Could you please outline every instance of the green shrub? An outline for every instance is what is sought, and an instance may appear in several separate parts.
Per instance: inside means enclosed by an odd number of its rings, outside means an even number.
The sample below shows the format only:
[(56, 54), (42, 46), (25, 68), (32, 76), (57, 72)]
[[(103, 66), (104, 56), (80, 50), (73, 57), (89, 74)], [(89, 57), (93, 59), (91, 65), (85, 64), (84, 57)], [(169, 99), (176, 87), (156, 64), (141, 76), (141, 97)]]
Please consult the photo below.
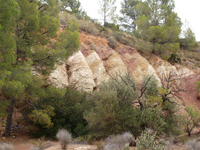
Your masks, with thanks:
[(80, 20), (78, 22), (80, 26), (79, 28), (80, 30), (92, 35), (96, 36), (100, 34), (100, 32), (97, 26), (93, 23), (88, 21)]
[(136, 139), (136, 146), (138, 150), (164, 150), (164, 146), (155, 141), (156, 133), (156, 132), (152, 134), (151, 134), (149, 129), (145, 129), (142, 133), (140, 137)]
[[(111, 79), (106, 83), (102, 83), (98, 88), (98, 90), (92, 93), (87, 96), (87, 101), (91, 102), (91, 107), (85, 111), (84, 117), (88, 123), (89, 130), (93, 136), (93, 137), (100, 138), (108, 137), (109, 135), (121, 133), (125, 131), (129, 131), (135, 136), (140, 135), (143, 129), (150, 127), (154, 130), (159, 134), (163, 132), (167, 134), (178, 134), (180, 130), (178, 123), (180, 119), (176, 114), (176, 103), (171, 102), (169, 98), (164, 95), (168, 95), (168, 93), (161, 93), (157, 85), (156, 80), (152, 77), (148, 77), (144, 78), (142, 83), (139, 87), (133, 78), (128, 74), (124, 76), (120, 74), (115, 76), (111, 76)], [(167, 89), (167, 92), (171, 90)]]
[(62, 128), (68, 130), (75, 137), (82, 136), (86, 135), (87, 131), (86, 129), (87, 123), (87, 121), (83, 118), (83, 114), (85, 110), (86, 104), (86, 100), (85, 98), (86, 96), (84, 92), (79, 92), (69, 87), (66, 89), (58, 89), (53, 87), (49, 87), (46, 89), (46, 93), (43, 98), (39, 100), (35, 100), (34, 103), (35, 107), (39, 110), (45, 110), (44, 106), (50, 106), (54, 108), (54, 115), (50, 117), (51, 121), (54, 125), (49, 128), (46, 128), (40, 124), (34, 124), (34, 130), (31, 130), (31, 135), (35, 137), (39, 137), (43, 136), (50, 137), (54, 138), (58, 130)]
[(116, 24), (112, 23), (105, 22), (105, 25), (103, 25), (107, 28), (110, 28), (114, 31), (119, 31), (119, 25), (114, 25)]
[(108, 38), (109, 44), (108, 42), (109, 47), (112, 47), (110, 48), (115, 49), (117, 46), (117, 41), (116, 40), (112, 38)]

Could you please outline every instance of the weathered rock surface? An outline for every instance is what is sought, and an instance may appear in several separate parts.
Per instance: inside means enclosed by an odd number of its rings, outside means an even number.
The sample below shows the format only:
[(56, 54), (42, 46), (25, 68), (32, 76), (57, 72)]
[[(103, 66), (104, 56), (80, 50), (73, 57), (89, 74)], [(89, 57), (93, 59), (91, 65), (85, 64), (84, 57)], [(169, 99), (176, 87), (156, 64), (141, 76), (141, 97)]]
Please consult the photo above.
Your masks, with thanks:
[(105, 59), (105, 64), (106, 70), (109, 75), (114, 75), (114, 76), (119, 73), (122, 74), (126, 73), (127, 71), (127, 69), (120, 56), (117, 52), (113, 51), (112, 51), (110, 55)]
[(90, 68), (93, 73), (93, 78), (97, 86), (98, 85), (103, 81), (106, 82), (109, 78), (108, 74), (106, 72), (103, 62), (95, 51), (92, 50), (90, 54), (86, 57), (86, 60)]
[(194, 74), (195, 73), (191, 70), (181, 65), (177, 64), (173, 65), (175, 66), (177, 70), (180, 77), (183, 78)]
[(64, 64), (60, 65), (57, 66), (55, 70), (53, 70), (53, 71), (50, 75), (48, 79), (49, 83), (54, 86), (58, 88), (65, 88), (69, 86), (68, 77), (66, 66), (65, 62)]
[(149, 62), (153, 67), (155, 69), (157, 74), (160, 79), (164, 78), (162, 77), (168, 77), (172, 72), (175, 75), (179, 75), (179, 74), (175, 66), (173, 66), (168, 62), (156, 56), (152, 55), (149, 60)]
[(69, 84), (73, 87), (78, 90), (88, 91), (92, 91), (95, 86), (96, 86), (93, 79), (93, 74), (90, 68), (87, 63), (85, 58), (81, 52), (80, 51), (69, 57), (67, 65), (67, 70), (69, 77)]
[(156, 73), (155, 69), (150, 65), (148, 61), (138, 53), (136, 49), (129, 47), (125, 46), (121, 46), (117, 49), (120, 54), (121, 54), (122, 58), (122, 59), (126, 65), (126, 66), (128, 70), (131, 74), (138, 82), (142, 81), (142, 80), (144, 76), (153, 75), (158, 82), (159, 84), (160, 82), (160, 80)]

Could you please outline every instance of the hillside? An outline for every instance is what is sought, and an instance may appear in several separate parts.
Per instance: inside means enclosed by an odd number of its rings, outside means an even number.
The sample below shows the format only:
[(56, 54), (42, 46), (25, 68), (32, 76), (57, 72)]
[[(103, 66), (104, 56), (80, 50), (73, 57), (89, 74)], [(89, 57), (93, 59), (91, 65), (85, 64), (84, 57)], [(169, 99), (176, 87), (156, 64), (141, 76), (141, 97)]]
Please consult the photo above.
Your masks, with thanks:
[[(98, 90), (100, 84), (120, 75), (125, 75), (127, 74), (134, 78), (137, 82), (137, 86), (140, 87), (142, 81), (145, 76), (154, 76), (160, 87), (161, 87), (172, 79), (173, 81), (172, 89), (172, 94), (175, 98), (173, 97), (181, 110), (179, 113), (185, 113), (185, 107), (195, 105), (197, 110), (200, 109), (199, 93), (196, 89), (196, 82), (200, 80), (200, 74), (199, 55), (200, 45), (195, 49), (190, 51), (185, 49), (181, 49), (179, 54), (182, 59), (181, 63), (165, 61), (161, 54), (151, 54), (152, 44), (143, 40), (137, 38), (129, 34), (122, 31), (115, 31), (108, 28), (102, 28), (99, 24), (94, 22), (76, 19), (74, 16), (66, 13), (59, 13), (61, 26), (57, 34), (61, 34), (67, 26), (67, 22), (71, 20), (76, 20), (79, 24), (80, 41), (81, 43), (80, 48), (67, 59), (63, 64), (55, 66), (55, 70), (52, 71), (49, 76), (45, 77), (45, 88), (52, 85), (60, 89), (71, 87), (81, 93), (80, 91), (91, 93)], [(44, 76), (32, 68), (32, 73), (38, 77)], [(52, 41), (57, 42), (53, 38)], [(14, 123), (18, 122), (14, 119)], [(174, 89), (180, 90), (178, 92)]]

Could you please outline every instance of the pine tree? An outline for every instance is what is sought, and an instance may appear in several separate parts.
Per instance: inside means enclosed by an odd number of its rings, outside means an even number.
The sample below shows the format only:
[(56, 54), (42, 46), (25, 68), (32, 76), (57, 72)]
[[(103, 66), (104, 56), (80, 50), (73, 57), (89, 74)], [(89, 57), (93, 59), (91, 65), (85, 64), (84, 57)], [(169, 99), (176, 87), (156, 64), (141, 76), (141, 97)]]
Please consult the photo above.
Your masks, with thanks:
[(120, 18), (121, 22), (122, 22), (122, 26), (126, 29), (131, 32), (132, 31), (135, 29), (136, 29), (136, 24), (135, 22), (137, 19), (138, 12), (136, 10), (136, 6), (139, 2), (139, 0), (124, 0), (121, 4), (121, 8), (120, 12), (122, 13), (123, 17)]
[[(43, 80), (39, 79), (32, 74), (32, 67), (44, 74), (49, 74), (52, 69), (54, 68), (55, 64), (65, 60), (69, 54), (78, 49), (80, 45), (77, 24), (73, 23), (69, 24), (61, 36), (57, 37), (57, 32), (60, 26), (59, 22), (58, 13), (60, 9), (58, 6), (57, 0), (47, 0), (43, 2), (35, 0), (10, 0), (8, 1), (0, 0), (0, 7), (2, 11), (0, 18), (0, 87), (2, 91), (5, 98), (10, 99), (10, 104), (8, 112), (5, 136), (10, 136), (12, 120), (12, 116), (13, 112), (16, 102), (21, 101), (29, 102), (30, 101), (40, 97), (39, 95), (43, 94), (42, 81)], [(58, 47), (52, 39), (57, 39), (55, 40), (62, 45)], [(68, 45), (62, 43), (67, 41), (61, 38), (64, 37), (68, 39)]]
[[(176, 13), (173, 10), (175, 6), (173, 0), (146, 0), (146, 1), (138, 3), (136, 6), (136, 10), (138, 13), (137, 22), (136, 20), (137, 29), (135, 32), (138, 37), (148, 41), (152, 42), (154, 47), (152, 52), (154, 53), (157, 51), (161, 53), (165, 53), (167, 50), (169, 54), (175, 53), (177, 52), (179, 48), (179, 44), (177, 42), (179, 35), (181, 31), (181, 26), (182, 24), (180, 19)], [(165, 58), (167, 59), (171, 56), (169, 55)]]
[(99, 0), (100, 9), (99, 12), (103, 17), (103, 23), (105, 27), (106, 22), (110, 21), (111, 20), (115, 20), (115, 16), (116, 6), (115, 7), (116, 0)]

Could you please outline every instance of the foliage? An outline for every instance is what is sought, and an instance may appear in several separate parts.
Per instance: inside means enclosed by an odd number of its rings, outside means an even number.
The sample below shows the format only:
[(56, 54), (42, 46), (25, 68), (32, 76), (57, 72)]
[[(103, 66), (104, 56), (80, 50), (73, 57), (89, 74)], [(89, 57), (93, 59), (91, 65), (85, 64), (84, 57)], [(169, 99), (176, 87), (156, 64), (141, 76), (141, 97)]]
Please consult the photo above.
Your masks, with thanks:
[(48, 115), (50, 118), (53, 125), (49, 128), (48, 129), (43, 126), (41, 125), (43, 124), (34, 124), (34, 128), (35, 126), (37, 133), (32, 130), (31, 131), (31, 135), (36, 136), (34, 137), (46, 136), (55, 137), (57, 131), (61, 128), (65, 129), (72, 133), (72, 135), (76, 137), (79, 136), (84, 136), (87, 132), (86, 128), (87, 124), (86, 120), (84, 119), (83, 118), (83, 113), (85, 109), (85, 107), (89, 107), (86, 104), (85, 97), (85, 93), (82, 93), (74, 90), (69, 87), (66, 89), (57, 89), (54, 87), (48, 87), (46, 90), (45, 95), (41, 98), (43, 99), (35, 100), (33, 103), (37, 109), (43, 111), (43, 112), (47, 109), (43, 106), (51, 106), (54, 110), (55, 115)]
[(199, 91), (200, 91), (200, 81), (197, 81), (196, 89)]
[(61, 146), (63, 150), (67, 149), (67, 145), (71, 142), (72, 138), (70, 133), (64, 129), (60, 129), (57, 133), (56, 136), (59, 140)]
[(120, 18), (120, 20), (123, 24), (122, 25), (127, 31), (132, 32), (136, 27), (136, 26), (135, 22), (137, 18), (137, 14), (138, 14), (135, 8), (136, 8), (136, 6), (139, 2), (139, 0), (123, 0), (121, 4), (121, 8), (120, 12), (122, 13), (123, 17)]
[(115, 39), (111, 38), (108, 39), (109, 43), (108, 42), (109, 47), (112, 47), (110, 48), (115, 49), (117, 46), (117, 41)]
[(184, 116), (183, 121), (184, 128), (185, 130), (188, 134), (188, 136), (190, 136), (192, 131), (195, 127), (199, 127), (200, 125), (199, 126), (200, 116), (200, 112), (197, 110), (195, 110), (195, 106), (189, 106), (185, 108), (187, 109), (186, 110), (187, 114)]
[(155, 141), (156, 133), (156, 132), (152, 134), (150, 133), (149, 129), (146, 128), (146, 129), (142, 132), (140, 137), (136, 139), (136, 146), (138, 150), (164, 150), (164, 146)]
[[(167, 97), (163, 96), (158, 89), (156, 81), (153, 77), (145, 77), (140, 87), (136, 85), (139, 85), (128, 75), (122, 76), (119, 74), (115, 76), (111, 76), (111, 80), (106, 83), (101, 84), (96, 91), (87, 96), (87, 100), (90, 102), (92, 107), (85, 112), (84, 118), (88, 121), (89, 129), (94, 137), (100, 138), (102, 137), (106, 137), (113, 134), (117, 134), (128, 130), (136, 136), (140, 134), (145, 127), (149, 127), (155, 130), (159, 133), (164, 132), (167, 134), (177, 134), (179, 130), (177, 126), (179, 121), (178, 116), (174, 113), (176, 113), (176, 103), (171, 102)], [(169, 94), (167, 92), (166, 96)]]
[(114, 25), (116, 24), (112, 23), (105, 22), (105, 25), (103, 25), (107, 28), (110, 28), (114, 31), (119, 31), (119, 25)]
[(61, 9), (67, 11), (69, 13), (76, 13), (80, 12), (80, 8), (81, 4), (79, 0), (60, 0), (61, 4)]
[(184, 37), (185, 38), (180, 39), (180, 47), (185, 49), (192, 50), (193, 50), (196, 45), (196, 40), (195, 35), (192, 30), (188, 27), (183, 33)]
[(43, 128), (49, 128), (53, 126), (53, 122), (52, 124), (51, 119), (50, 117), (55, 115), (54, 112), (54, 108), (51, 106), (47, 106), (42, 110), (35, 110), (31, 112), (33, 113), (29, 114), (29, 118), (34, 122), (34, 126), (35, 124), (39, 124), (43, 126), (45, 127)]
[[(73, 22), (68, 24), (65, 32), (59, 37), (57, 36), (57, 32), (60, 26), (59, 20), (58, 13), (60, 9), (57, 0), (46, 0), (45, 2), (33, 0), (34, 1), (24, 0), (12, 0), (8, 1), (3, 1), (0, 3), (0, 7), (2, 11), (0, 21), (0, 54), (1, 52), (0, 61), (0, 86), (4, 96), (8, 99), (11, 99), (7, 119), (6, 131), (5, 135), (9, 136), (10, 134), (13, 110), (16, 103), (23, 101), (28, 103), (35, 99), (40, 99), (41, 95), (44, 91), (42, 85), (42, 81), (36, 77), (32, 75), (32, 70), (38, 71), (44, 74), (49, 74), (54, 68), (55, 64), (65, 60), (68, 56), (73, 51), (77, 50), (80, 45), (78, 32), (78, 28), (77, 24)], [(60, 45), (58, 46), (54, 43), (54, 39), (57, 40)]]
[(179, 48), (179, 44), (177, 42), (179, 35), (181, 31), (181, 26), (182, 24), (179, 17), (177, 15), (173, 10), (174, 8), (174, 1), (172, 0), (167, 0), (163, 2), (162, 0), (147, 0), (143, 2), (140, 1), (134, 8), (134, 9), (137, 13), (137, 20), (135, 21), (137, 28), (134, 32), (136, 36), (145, 40), (153, 43), (153, 53), (158, 52), (162, 54), (163, 52), (167, 51), (169, 54), (165, 56), (167, 60), (171, 55), (172, 54), (177, 52)]
[(5, 109), (9, 106), (9, 102), (4, 100), (1, 100), (0, 103), (0, 111), (1, 109), (0, 114), (0, 118), (5, 117), (6, 113), (6, 110)]
[(103, 17), (103, 23), (104, 27), (106, 24), (106, 22), (111, 21), (109, 20), (115, 21), (116, 15), (115, 17), (116, 5), (115, 7), (116, 0), (99, 0), (100, 9), (99, 12)]

